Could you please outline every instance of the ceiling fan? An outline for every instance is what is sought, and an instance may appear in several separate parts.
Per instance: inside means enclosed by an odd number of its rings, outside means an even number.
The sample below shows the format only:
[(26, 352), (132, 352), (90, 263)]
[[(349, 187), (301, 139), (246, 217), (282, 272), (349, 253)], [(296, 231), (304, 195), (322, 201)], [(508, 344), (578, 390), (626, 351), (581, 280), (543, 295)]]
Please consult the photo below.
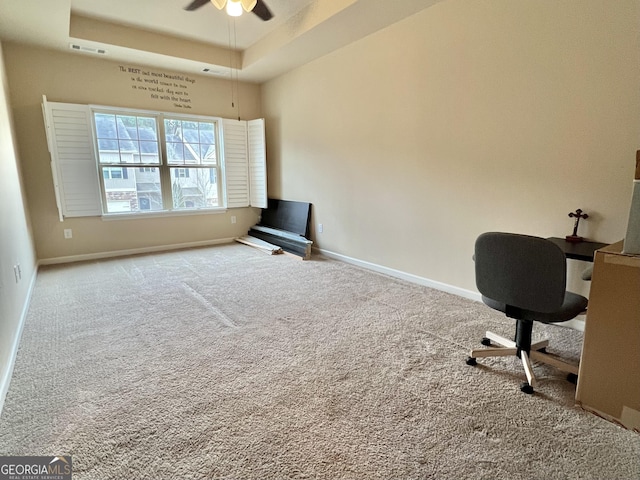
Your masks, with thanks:
[(184, 9), (188, 11), (192, 11), (201, 7), (210, 2), (217, 8), (221, 10), (226, 7), (227, 13), (232, 16), (241, 16), (243, 8), (247, 12), (252, 12), (265, 22), (271, 19), (273, 15), (263, 0), (194, 0), (188, 5)]

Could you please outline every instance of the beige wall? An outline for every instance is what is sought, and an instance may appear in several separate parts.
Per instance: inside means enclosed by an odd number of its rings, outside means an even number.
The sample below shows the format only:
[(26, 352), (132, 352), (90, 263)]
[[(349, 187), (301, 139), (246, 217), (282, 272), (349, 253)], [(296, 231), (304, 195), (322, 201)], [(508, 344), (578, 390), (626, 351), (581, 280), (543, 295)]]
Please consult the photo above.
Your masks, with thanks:
[[(3, 47), (0, 43), (0, 77), (1, 81), (0, 96), (0, 412), (8, 387), (10, 371), (16, 349), (22, 320), (36, 271), (36, 261), (29, 224), (27, 210), (22, 191), (22, 185), (18, 163), (18, 153), (15, 147), (9, 99), (9, 94), (3, 57)], [(21, 276), (17, 282), (13, 268), (18, 264), (20, 268)]]
[[(452, 0), (442, 2), (386, 29), (264, 84), (262, 94), (267, 130), (269, 190), (272, 196), (314, 203), (314, 224), (323, 223), (324, 233), (314, 232), (317, 247), (475, 292), (472, 253), (475, 238), (483, 231), (502, 230), (545, 236), (570, 235), (573, 225), (568, 213), (582, 207), (591, 217), (580, 225), (579, 235), (609, 243), (624, 237), (630, 201), (636, 149), (640, 148), (640, 13), (638, 0), (523, 1), (503, 0)], [(577, 278), (582, 262), (572, 262), (570, 286), (578, 290), (586, 288)]]
[[(238, 118), (238, 97), (241, 119), (260, 118), (260, 91), (257, 85), (241, 84), (234, 108), (231, 104), (232, 85), (228, 80), (203, 76), (191, 76), (195, 83), (188, 82), (187, 92), (189, 96), (191, 109), (174, 107), (173, 102), (151, 98), (151, 92), (131, 88), (142, 85), (131, 79), (132, 74), (122, 71), (120, 67), (138, 67), (84, 54), (58, 52), (16, 44), (7, 43), (4, 48), (18, 143), (21, 153), (26, 195), (29, 203), (38, 259), (47, 260), (107, 252), (213, 241), (243, 235), (256, 221), (259, 210), (251, 208), (233, 209), (224, 214), (212, 214), (129, 220), (104, 221), (98, 217), (70, 218), (60, 223), (56, 206), (41, 108), (42, 96), (46, 94), (48, 101), (102, 105)], [(158, 68), (141, 67), (144, 71), (183, 75)], [(73, 239), (64, 239), (63, 229), (72, 228)], [(231, 224), (231, 215), (237, 216), (237, 224)]]

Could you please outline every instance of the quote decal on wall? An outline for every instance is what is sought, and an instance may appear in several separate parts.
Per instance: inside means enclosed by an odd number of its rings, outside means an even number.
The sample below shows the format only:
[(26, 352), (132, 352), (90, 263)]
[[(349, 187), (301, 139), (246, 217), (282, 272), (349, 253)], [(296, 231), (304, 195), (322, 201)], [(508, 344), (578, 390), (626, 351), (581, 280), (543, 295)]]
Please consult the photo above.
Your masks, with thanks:
[(163, 102), (170, 102), (174, 107), (184, 109), (192, 109), (192, 101), (188, 90), (191, 85), (195, 84), (196, 80), (184, 75), (154, 71), (119, 65), (119, 71), (129, 76), (132, 89), (137, 91), (151, 99)]

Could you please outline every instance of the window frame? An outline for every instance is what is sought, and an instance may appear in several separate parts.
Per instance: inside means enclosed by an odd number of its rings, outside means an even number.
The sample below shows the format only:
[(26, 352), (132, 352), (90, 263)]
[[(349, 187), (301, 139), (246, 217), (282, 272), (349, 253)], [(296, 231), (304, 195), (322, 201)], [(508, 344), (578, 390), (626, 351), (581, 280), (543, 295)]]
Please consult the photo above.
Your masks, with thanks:
[[(222, 118), (218, 117), (153, 111), (114, 107), (90, 106), (90, 117), (98, 176), (103, 217), (118, 217), (129, 216), (133, 217), (224, 212), (227, 208), (222, 181), (224, 177), (224, 164), (221, 146), (221, 140)], [(96, 121), (96, 114), (132, 116), (144, 118), (150, 118), (154, 120), (156, 130), (158, 155), (158, 163), (141, 162), (137, 163), (115, 162), (101, 162), (100, 156), (99, 141), (102, 137), (98, 136)], [(136, 171), (151, 169), (151, 174), (156, 172), (152, 169), (157, 169), (158, 174), (162, 208), (146, 210), (139, 207), (136, 211), (116, 212), (108, 212), (108, 206), (107, 189), (105, 185), (104, 170), (114, 168), (131, 168), (135, 176)], [(169, 160), (167, 150), (167, 140), (165, 128), (166, 119), (202, 123), (208, 123), (213, 124), (215, 152), (215, 164), (202, 163), (198, 164), (174, 164)], [(212, 206), (193, 206), (177, 207), (173, 202), (172, 179), (171, 171), (186, 171), (186, 175), (179, 178), (190, 178), (187, 170), (193, 168), (207, 170), (207, 178), (211, 178), (211, 169), (215, 170), (215, 195), (218, 205)]]
[[(267, 208), (267, 184), (265, 124), (264, 117), (251, 120), (234, 120), (211, 115), (200, 115), (99, 105), (57, 102), (50, 102), (43, 94), (41, 104), (48, 150), (50, 155), (50, 165), (56, 209), (60, 223), (68, 218), (83, 217), (99, 217), (103, 220), (122, 220), (164, 216), (212, 214), (223, 213), (229, 209), (250, 207)], [(98, 168), (97, 142), (92, 110), (140, 114), (148, 113), (152, 115), (163, 114), (173, 118), (184, 117), (188, 119), (201, 118), (218, 120), (217, 142), (219, 167), (216, 171), (216, 181), (222, 192), (218, 200), (221, 207), (215, 208), (165, 211), (121, 212), (105, 215), (100, 180), (101, 172)], [(142, 165), (134, 163), (124, 165), (135, 171)]]

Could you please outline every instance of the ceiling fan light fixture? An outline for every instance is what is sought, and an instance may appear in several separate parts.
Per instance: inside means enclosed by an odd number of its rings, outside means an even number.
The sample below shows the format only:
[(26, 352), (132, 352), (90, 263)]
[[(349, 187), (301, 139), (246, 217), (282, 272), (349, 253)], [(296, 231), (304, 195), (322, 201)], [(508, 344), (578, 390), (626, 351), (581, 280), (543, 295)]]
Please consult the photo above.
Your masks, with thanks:
[(228, 15), (235, 17), (241, 16), (243, 12), (243, 7), (240, 1), (241, 0), (227, 0), (226, 11)]
[(264, 0), (191, 0), (191, 2), (183, 8), (187, 11), (192, 11), (196, 10), (210, 2), (218, 9), (221, 10), (226, 9), (228, 15), (233, 16), (240, 16), (244, 11), (253, 13), (263, 21), (268, 21), (273, 18), (273, 14), (267, 6)]

